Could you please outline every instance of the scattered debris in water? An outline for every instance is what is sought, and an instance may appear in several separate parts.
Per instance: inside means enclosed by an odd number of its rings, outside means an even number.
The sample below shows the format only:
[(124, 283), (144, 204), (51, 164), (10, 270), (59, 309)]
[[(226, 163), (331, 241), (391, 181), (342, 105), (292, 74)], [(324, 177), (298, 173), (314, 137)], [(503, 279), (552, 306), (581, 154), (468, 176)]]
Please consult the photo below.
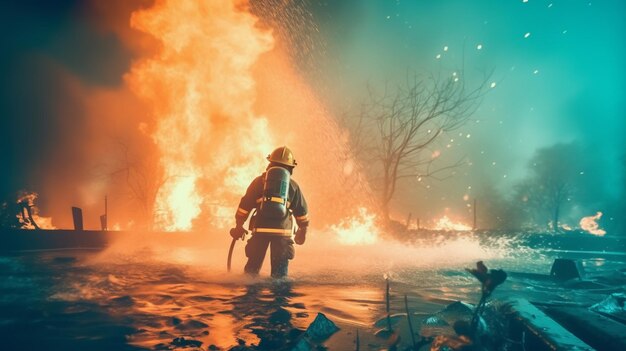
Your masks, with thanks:
[(319, 345), (339, 330), (339, 328), (329, 319), (322, 313), (318, 313), (314, 321), (309, 326), (305, 332), (300, 338), (296, 346), (292, 351), (307, 351), (316, 350)]
[(607, 297), (607, 298), (600, 302), (591, 306), (589, 310), (596, 312), (610, 315), (621, 316), (625, 322), (626, 320), (626, 293), (613, 293)]

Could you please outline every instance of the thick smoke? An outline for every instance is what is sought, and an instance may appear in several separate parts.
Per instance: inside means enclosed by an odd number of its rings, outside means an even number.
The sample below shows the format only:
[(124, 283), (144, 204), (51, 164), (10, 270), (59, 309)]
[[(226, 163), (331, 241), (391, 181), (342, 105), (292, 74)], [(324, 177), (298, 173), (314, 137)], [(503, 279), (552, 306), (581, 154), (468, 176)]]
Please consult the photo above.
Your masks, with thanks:
[[(57, 226), (70, 227), (70, 205), (89, 207), (95, 205), (92, 188), (97, 186), (93, 169), (101, 155), (94, 151), (108, 136), (109, 128), (99, 128), (104, 124), (109, 127), (123, 121), (124, 116), (115, 116), (109, 121), (97, 121), (87, 117), (93, 107), (91, 98), (107, 91), (118, 89), (122, 81), (122, 75), (129, 68), (131, 56), (116, 36), (102, 31), (86, 20), (80, 2), (70, 1), (45, 3), (28, 1), (24, 2), (3, 3), (2, 22), (8, 35), (2, 37), (2, 104), (2, 163), (4, 170), (2, 180), (2, 201), (14, 201), (16, 192), (23, 189), (40, 193), (38, 204), (45, 215), (54, 217)], [(98, 211), (87, 217), (87, 222), (95, 225), (102, 206), (98, 200)]]

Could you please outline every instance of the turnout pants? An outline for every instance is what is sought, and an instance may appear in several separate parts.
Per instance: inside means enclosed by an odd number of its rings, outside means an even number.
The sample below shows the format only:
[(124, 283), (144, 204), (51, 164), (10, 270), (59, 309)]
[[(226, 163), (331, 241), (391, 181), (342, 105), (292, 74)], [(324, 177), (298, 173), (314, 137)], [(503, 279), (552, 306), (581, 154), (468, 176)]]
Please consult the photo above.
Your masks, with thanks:
[(271, 273), (272, 277), (278, 278), (287, 276), (289, 260), (293, 259), (295, 254), (294, 243), (290, 236), (280, 236), (256, 233), (248, 241), (245, 248), (246, 255), (248, 259), (244, 269), (246, 273), (255, 275), (258, 274), (262, 266), (268, 246), (270, 247), (271, 267)]

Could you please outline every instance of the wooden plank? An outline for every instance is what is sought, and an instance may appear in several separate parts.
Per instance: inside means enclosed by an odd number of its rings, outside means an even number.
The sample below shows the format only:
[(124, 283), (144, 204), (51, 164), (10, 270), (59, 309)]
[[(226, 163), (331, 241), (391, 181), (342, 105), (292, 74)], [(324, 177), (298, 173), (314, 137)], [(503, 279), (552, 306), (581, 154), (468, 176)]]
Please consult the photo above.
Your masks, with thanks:
[(561, 350), (565, 351), (570, 350), (594, 350), (594, 349), (555, 321), (525, 299), (519, 298), (507, 300), (504, 310), (511, 323), (511, 334), (518, 340), (522, 340), (521, 334), (525, 335), (526, 350)]
[(600, 351), (607, 350), (626, 350), (626, 326), (616, 321), (582, 307), (551, 307), (546, 309), (546, 313), (552, 317), (587, 343)]

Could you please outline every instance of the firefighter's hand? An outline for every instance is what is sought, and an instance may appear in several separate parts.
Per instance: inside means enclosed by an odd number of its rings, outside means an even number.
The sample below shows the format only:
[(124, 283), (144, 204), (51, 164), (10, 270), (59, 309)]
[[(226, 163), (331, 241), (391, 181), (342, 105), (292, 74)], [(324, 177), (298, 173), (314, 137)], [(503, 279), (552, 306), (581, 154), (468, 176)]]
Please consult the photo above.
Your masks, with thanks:
[(296, 244), (301, 245), (305, 243), (306, 237), (307, 228), (305, 227), (300, 227), (296, 232), (294, 241), (295, 241)]
[(234, 228), (233, 227), (230, 231), (230, 234), (233, 239), (237, 240), (243, 238), (248, 232), (242, 227), (238, 226)]

